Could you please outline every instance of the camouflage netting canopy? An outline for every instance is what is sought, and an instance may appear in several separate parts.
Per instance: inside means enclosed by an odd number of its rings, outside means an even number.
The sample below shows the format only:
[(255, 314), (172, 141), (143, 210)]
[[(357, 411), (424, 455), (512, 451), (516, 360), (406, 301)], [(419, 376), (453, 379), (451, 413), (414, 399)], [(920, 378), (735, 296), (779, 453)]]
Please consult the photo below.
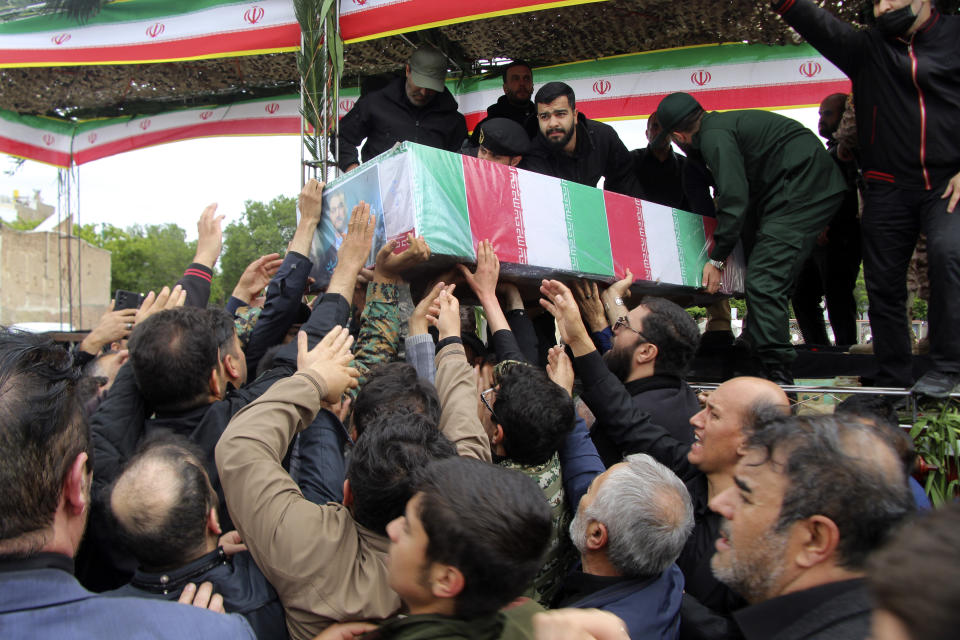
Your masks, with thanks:
[[(605, 2), (538, 11), (464, 23), (346, 45), (343, 86), (356, 86), (362, 77), (395, 71), (402, 65), (416, 44), (427, 41), (442, 48), (467, 76), (484, 71), (492, 58), (524, 58), (536, 66), (693, 45), (726, 42), (742, 42), (780, 45), (799, 42), (799, 38), (770, 9), (766, 0), (612, 0)], [(299, 82), (293, 53), (170, 63), (68, 67), (14, 68), (0, 70), (0, 108), (26, 114), (81, 118), (155, 113), (180, 106), (226, 104), (237, 100), (298, 92)], [(847, 21), (856, 21), (865, 4), (862, 0), (826, 0), (822, 3)], [(940, 1), (941, 9), (956, 13), (960, 0)]]

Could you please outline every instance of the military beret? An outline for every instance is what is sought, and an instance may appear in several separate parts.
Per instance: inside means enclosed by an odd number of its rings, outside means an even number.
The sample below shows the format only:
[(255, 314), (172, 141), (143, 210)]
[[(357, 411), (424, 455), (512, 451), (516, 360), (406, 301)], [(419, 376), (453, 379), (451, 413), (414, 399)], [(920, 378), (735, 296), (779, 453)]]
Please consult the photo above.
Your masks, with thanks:
[(655, 113), (662, 129), (652, 144), (655, 148), (661, 146), (665, 140), (687, 116), (702, 108), (696, 99), (688, 93), (678, 92), (667, 95), (661, 100)]
[(479, 144), (495, 155), (522, 156), (528, 152), (530, 140), (525, 130), (519, 123), (507, 118), (490, 118), (481, 123), (479, 135), (477, 139)]

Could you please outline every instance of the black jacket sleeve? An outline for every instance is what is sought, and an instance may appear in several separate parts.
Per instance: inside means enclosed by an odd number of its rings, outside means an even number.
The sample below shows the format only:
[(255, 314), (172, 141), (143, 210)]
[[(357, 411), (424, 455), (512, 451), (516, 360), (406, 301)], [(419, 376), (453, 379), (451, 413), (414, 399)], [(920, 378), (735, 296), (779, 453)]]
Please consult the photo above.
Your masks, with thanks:
[(529, 362), (528, 358), (520, 349), (512, 330), (502, 329), (495, 332), (491, 338), (491, 345), (499, 360), (514, 360), (522, 362)]
[(357, 100), (352, 109), (340, 120), (339, 127), (338, 152), (339, 152), (338, 165), (342, 171), (353, 164), (359, 164), (360, 160), (357, 147), (366, 138), (371, 126), (369, 104), (369, 98), (365, 96)]
[(505, 312), (506, 319), (514, 336), (516, 344), (523, 353), (527, 362), (537, 364), (539, 359), (537, 350), (538, 344), (538, 340), (533, 323), (524, 310), (520, 309), (513, 309)]
[(251, 335), (245, 354), (248, 372), (253, 372), (265, 352), (274, 345), (279, 344), (295, 320), (300, 307), (300, 301), (312, 268), (312, 263), (308, 258), (296, 252), (288, 251), (281, 266), (268, 285), (264, 306)]
[(584, 385), (582, 397), (597, 419), (595, 428), (602, 428), (604, 433), (613, 441), (623, 455), (647, 453), (669, 468), (685, 481), (700, 472), (686, 458), (690, 446), (674, 439), (666, 429), (651, 422), (650, 416), (636, 407), (623, 385), (608, 369), (597, 351), (575, 358), (574, 365)]
[(180, 285), (187, 293), (184, 305), (201, 308), (206, 308), (209, 300), (213, 271), (207, 266), (197, 263), (191, 263), (185, 271), (183, 276), (176, 284)]
[(782, 16), (784, 20), (807, 40), (810, 44), (848, 76), (853, 76), (860, 63), (859, 58), (864, 50), (863, 43), (867, 37), (866, 33), (841, 20), (827, 10), (816, 5), (810, 0), (773, 0), (773, 9)]
[(449, 151), (459, 152), (464, 141), (467, 137), (467, 130), (465, 118), (461, 113), (457, 112), (456, 115), (457, 119), (456, 126), (452, 128), (445, 142), (444, 148)]
[(610, 126), (609, 130), (603, 130), (603, 135), (607, 138), (606, 142), (607, 152), (606, 164), (604, 168), (604, 190), (622, 194), (633, 197), (640, 197), (642, 188), (634, 168), (633, 158), (614, 129)]
[(104, 400), (90, 418), (90, 428), (93, 447), (93, 478), (95, 493), (107, 486), (118, 476), (124, 464), (133, 454), (144, 429), (144, 424), (147, 414), (143, 399), (135, 380), (132, 364), (128, 361), (120, 369)]

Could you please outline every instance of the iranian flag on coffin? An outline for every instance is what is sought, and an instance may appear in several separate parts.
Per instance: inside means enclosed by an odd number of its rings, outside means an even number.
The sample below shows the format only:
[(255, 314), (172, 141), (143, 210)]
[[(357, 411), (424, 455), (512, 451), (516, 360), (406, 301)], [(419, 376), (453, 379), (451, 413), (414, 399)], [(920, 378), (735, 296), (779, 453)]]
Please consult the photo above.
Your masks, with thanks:
[[(531, 279), (554, 275), (581, 275), (608, 281), (623, 277), (629, 267), (641, 289), (698, 289), (714, 226), (714, 220), (645, 201), (471, 157), (406, 142), (329, 184), (324, 193), (324, 214), (314, 242), (314, 276), (319, 283), (327, 282), (335, 264), (335, 248), (340, 245), (335, 228), (345, 229), (342, 216), (361, 200), (369, 203), (378, 220), (377, 238), (370, 258), (388, 239), (403, 238), (411, 232), (426, 238), (433, 255), (451, 257), (463, 261), (474, 261), (476, 243), (487, 238), (494, 243), (505, 274)], [(737, 291), (734, 278), (741, 270), (735, 259), (725, 272), (729, 294)]]

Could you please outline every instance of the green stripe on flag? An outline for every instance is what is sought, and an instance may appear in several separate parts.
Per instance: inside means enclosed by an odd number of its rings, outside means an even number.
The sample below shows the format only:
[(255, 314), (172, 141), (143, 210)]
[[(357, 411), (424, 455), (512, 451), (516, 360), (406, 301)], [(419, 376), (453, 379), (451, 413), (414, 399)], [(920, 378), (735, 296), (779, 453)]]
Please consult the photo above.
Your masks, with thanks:
[(701, 286), (701, 282), (703, 267), (707, 259), (705, 252), (706, 241), (702, 216), (673, 208), (674, 227), (682, 277), (682, 284), (686, 286), (697, 287)]
[(416, 144), (403, 143), (414, 160), (414, 183), (417, 217), (417, 234), (430, 238), (431, 253), (471, 258), (475, 257), (469, 219), (461, 155)]
[(571, 265), (573, 270), (583, 273), (612, 276), (614, 272), (604, 201), (603, 191), (565, 180), (561, 180), (561, 186)]

